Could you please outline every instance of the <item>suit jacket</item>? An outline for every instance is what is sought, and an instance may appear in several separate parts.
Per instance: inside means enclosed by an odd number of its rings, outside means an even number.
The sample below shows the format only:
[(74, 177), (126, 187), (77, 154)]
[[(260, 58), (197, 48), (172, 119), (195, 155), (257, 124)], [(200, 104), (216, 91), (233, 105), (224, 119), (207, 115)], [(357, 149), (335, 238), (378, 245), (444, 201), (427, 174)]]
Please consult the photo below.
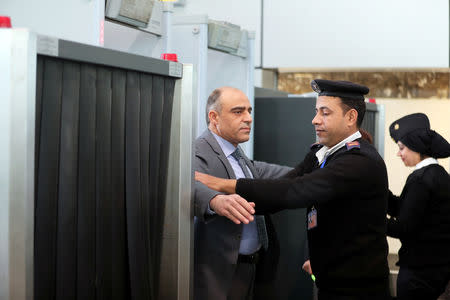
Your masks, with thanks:
[[(194, 226), (194, 298), (198, 300), (226, 300), (236, 266), (240, 244), (243, 225), (234, 223), (225, 217), (217, 215), (208, 215), (207, 211), (210, 200), (220, 193), (210, 189), (196, 180), (195, 185), (194, 208), (195, 217)], [(206, 130), (195, 142), (195, 161), (194, 166), (195, 170), (218, 177), (231, 179), (235, 178), (234, 171), (215, 138), (210, 131)], [(266, 217), (266, 222), (269, 238), (269, 252), (262, 255), (261, 263), (257, 267), (257, 278), (263, 279), (267, 277), (261, 275), (272, 275), (278, 259), (278, 246), (271, 223), (270, 218)], [(288, 172), (291, 168), (261, 162), (251, 161), (244, 154), (244, 159), (255, 178), (277, 178)]]

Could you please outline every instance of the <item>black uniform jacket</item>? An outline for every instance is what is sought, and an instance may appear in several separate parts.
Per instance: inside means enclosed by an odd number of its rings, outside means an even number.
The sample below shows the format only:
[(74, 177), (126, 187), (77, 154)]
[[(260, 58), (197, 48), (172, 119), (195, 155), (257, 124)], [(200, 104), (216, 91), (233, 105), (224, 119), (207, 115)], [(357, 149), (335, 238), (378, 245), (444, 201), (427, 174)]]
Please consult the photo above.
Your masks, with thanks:
[(400, 239), (402, 243), (402, 247), (399, 251), (399, 260), (398, 264), (401, 266), (416, 267), (433, 266), (445, 264), (450, 264), (450, 177), (443, 167), (437, 164), (432, 164), (414, 171), (408, 177), (400, 197), (397, 197), (390, 193), (388, 210), (388, 214), (395, 218), (388, 219), (388, 235)]
[(387, 172), (384, 162), (374, 147), (364, 140), (357, 139), (361, 146), (349, 149), (345, 146), (329, 156), (323, 168), (319, 167), (315, 154), (321, 146), (313, 147), (302, 162), (284, 178), (276, 180), (255, 180), (241, 179), (237, 181), (236, 192), (249, 201), (255, 202), (257, 213), (278, 211), (283, 209), (308, 208), (309, 212), (313, 206), (317, 211), (317, 227), (308, 230), (308, 238), (311, 266), (316, 278), (316, 284), (320, 289), (338, 294), (359, 295), (370, 295), (387, 292), (388, 288), (388, 278), (386, 228), (386, 219), (388, 192)]

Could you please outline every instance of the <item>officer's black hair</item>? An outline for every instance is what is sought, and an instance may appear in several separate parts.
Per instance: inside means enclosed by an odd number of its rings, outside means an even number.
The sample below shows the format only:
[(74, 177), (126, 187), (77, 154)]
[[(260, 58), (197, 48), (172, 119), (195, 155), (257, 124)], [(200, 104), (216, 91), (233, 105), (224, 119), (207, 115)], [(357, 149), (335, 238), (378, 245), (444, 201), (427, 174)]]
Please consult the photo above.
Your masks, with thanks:
[(357, 98), (343, 97), (338, 97), (340, 98), (342, 103), (342, 107), (344, 111), (344, 113), (348, 112), (352, 108), (356, 110), (358, 114), (357, 121), (357, 126), (359, 129), (361, 125), (366, 111), (366, 106), (365, 101)]

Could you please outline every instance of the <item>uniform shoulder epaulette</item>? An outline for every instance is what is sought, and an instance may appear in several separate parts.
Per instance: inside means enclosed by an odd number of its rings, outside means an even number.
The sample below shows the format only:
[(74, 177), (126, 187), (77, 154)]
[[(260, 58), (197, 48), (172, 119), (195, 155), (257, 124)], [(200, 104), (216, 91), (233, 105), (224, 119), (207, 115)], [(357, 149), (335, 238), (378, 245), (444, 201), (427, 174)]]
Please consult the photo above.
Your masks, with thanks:
[(352, 150), (350, 149), (356, 148), (360, 149), (360, 143), (357, 141), (351, 141), (353, 142), (349, 142), (345, 144), (347, 149), (348, 150)]
[(310, 145), (310, 149), (312, 149), (321, 148), (323, 145), (317, 142), (315, 143), (314, 143)]

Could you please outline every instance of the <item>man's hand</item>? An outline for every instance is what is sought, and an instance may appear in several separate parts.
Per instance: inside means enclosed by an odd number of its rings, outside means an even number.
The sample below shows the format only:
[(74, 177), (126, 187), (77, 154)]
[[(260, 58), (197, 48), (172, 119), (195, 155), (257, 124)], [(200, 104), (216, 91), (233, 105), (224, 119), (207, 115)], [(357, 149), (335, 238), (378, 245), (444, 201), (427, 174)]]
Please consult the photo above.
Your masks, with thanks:
[(225, 216), (232, 221), (237, 224), (243, 223), (247, 224), (254, 220), (253, 216), (252, 216), (255, 212), (254, 208), (255, 206), (254, 202), (248, 202), (243, 198), (235, 193), (230, 195), (218, 195), (211, 199), (210, 204), (210, 208), (216, 213), (221, 216)]
[(308, 261), (305, 261), (302, 267), (302, 269), (306, 272), (311, 275), (313, 274), (312, 271), (311, 265), (310, 264), (310, 260), (306, 260)]

